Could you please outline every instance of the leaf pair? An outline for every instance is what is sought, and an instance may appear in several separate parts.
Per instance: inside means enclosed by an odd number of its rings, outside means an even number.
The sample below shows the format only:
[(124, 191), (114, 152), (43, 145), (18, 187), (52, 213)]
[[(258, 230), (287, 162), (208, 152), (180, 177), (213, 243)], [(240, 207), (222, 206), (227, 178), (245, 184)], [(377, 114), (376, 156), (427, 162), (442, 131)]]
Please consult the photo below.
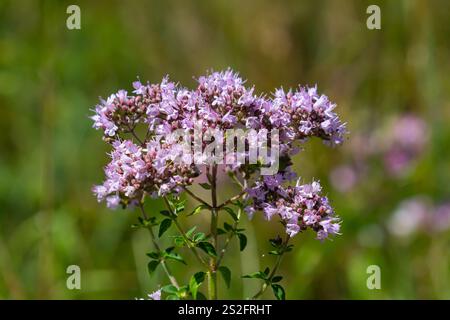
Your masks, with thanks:
[(267, 281), (269, 276), (270, 269), (268, 268), (267, 268), (263, 271), (259, 271), (246, 275), (242, 276), (242, 278), (257, 279), (259, 279)]
[(182, 256), (177, 253), (173, 252), (174, 248), (175, 247), (169, 247), (171, 248), (167, 248), (165, 251), (159, 252), (153, 252), (147, 253), (147, 256), (151, 258), (152, 260), (147, 264), (149, 274), (152, 275), (160, 263), (165, 260), (173, 260), (177, 261), (186, 265), (186, 263), (182, 257)]
[(267, 268), (263, 271), (260, 271), (256, 272), (246, 275), (243, 276), (243, 278), (259, 279), (264, 280), (267, 285), (270, 285), (276, 298), (279, 300), (285, 300), (285, 291), (283, 287), (280, 285), (276, 283), (280, 281), (281, 281), (283, 277), (281, 276), (275, 276), (269, 277), (270, 270), (271, 269)]
[(189, 293), (189, 287), (187, 286), (183, 286), (179, 288), (178, 288), (173, 285), (167, 285), (163, 287), (162, 286), (161, 290), (169, 295), (165, 298), (168, 300), (176, 300), (185, 299), (188, 297)]
[(206, 274), (205, 272), (196, 272), (191, 278), (189, 284), (189, 290), (193, 298), (193, 299), (197, 300), (198, 292), (198, 290), (201, 284), (204, 282)]
[[(206, 299), (204, 295), (200, 292), (198, 290), (204, 281), (205, 281), (206, 273), (202, 271), (201, 271), (194, 274), (189, 281), (189, 286), (188, 286), (190, 294), (192, 295), (192, 298), (196, 300), (200, 298), (201, 300)], [(221, 274), (224, 281), (228, 289), (230, 287), (231, 277), (231, 270), (224, 266), (220, 266), (218, 270)]]
[(202, 241), (197, 244), (197, 248), (198, 247), (204, 251), (204, 252), (213, 257), (216, 257), (217, 255), (216, 251), (213, 245), (210, 243), (206, 241)]
[(158, 225), (157, 224), (156, 219), (155, 217), (151, 217), (147, 219), (141, 218), (143, 217), (138, 217), (138, 223), (131, 226), (133, 228), (146, 228), (154, 226)]

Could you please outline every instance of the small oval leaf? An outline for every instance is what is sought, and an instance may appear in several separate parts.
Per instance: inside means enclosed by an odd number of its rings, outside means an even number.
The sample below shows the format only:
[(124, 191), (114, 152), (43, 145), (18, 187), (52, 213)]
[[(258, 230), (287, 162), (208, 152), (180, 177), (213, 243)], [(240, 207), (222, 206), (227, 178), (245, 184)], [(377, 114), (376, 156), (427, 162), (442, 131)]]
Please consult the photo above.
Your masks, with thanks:
[(161, 222), (159, 230), (158, 237), (161, 237), (170, 227), (172, 223), (172, 220), (170, 219), (165, 219)]
[(226, 284), (227, 288), (230, 288), (231, 277), (231, 273), (230, 269), (224, 266), (222, 266), (218, 268)]
[(237, 235), (239, 239), (240, 249), (240, 251), (242, 251), (246, 248), (247, 242), (247, 238), (244, 234), (240, 233), (237, 234)]

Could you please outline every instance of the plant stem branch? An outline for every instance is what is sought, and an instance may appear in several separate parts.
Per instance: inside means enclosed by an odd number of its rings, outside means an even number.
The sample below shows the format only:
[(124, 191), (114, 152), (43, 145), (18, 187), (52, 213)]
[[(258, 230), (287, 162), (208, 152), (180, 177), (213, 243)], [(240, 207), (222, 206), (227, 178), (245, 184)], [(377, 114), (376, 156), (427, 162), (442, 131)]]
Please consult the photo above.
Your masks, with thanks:
[(188, 189), (186, 187), (182, 188), (185, 190), (188, 195), (189, 195), (194, 199), (208, 207), (210, 209), (213, 207), (210, 205), (205, 201), (199, 197), (197, 196)]
[(244, 189), (243, 191), (241, 191), (238, 195), (234, 196), (231, 198), (227, 200), (217, 207), (217, 210), (219, 210), (227, 205), (243, 196), (246, 192)]
[[(216, 184), (217, 180), (217, 164), (213, 164), (212, 169), (211, 182), (211, 195), (212, 201), (211, 216), (211, 226), (210, 226), (213, 243), (214, 248), (217, 250), (218, 246), (218, 236), (217, 227), (218, 221), (217, 198), (217, 188)], [(210, 262), (210, 270), (208, 274), (208, 280), (209, 296), (211, 300), (217, 300), (217, 257), (211, 257)]]
[(139, 142), (141, 146), (145, 146), (144, 145), (143, 141), (139, 138), (135, 132), (134, 128), (129, 127), (129, 131), (135, 139)]
[[(164, 270), (172, 285), (176, 287), (178, 289), (179, 287), (178, 283), (176, 279), (172, 274), (164, 259), (162, 259), (160, 263)], [(153, 231), (152, 226), (148, 225), (147, 228), (149, 231), (153, 245), (158, 252), (161, 252), (161, 249), (156, 240), (156, 237)], [(148, 217), (143, 207), (142, 203), (139, 203), (139, 207), (145, 220), (148, 220)]]
[[(230, 242), (235, 235), (235, 233), (231, 232), (228, 236), (225, 241), (224, 247), (222, 249), (217, 260), (216, 264), (216, 268), (218, 268), (220, 265), (223, 259)], [(239, 221), (238, 219), (237, 221), (235, 221), (233, 225), (233, 229), (236, 229), (238, 225)]]
[(240, 182), (235, 173), (232, 173), (230, 176), (233, 181), (237, 184), (238, 184), (241, 189), (245, 189), (244, 185)]
[(281, 263), (282, 258), (285, 252), (284, 250), (287, 246), (290, 239), (290, 238), (291, 237), (287, 236), (283, 244), (282, 250), (283, 250), (281, 254), (277, 256), (277, 258), (274, 266), (268, 278), (263, 284), (261, 288), (251, 299), (253, 300), (258, 298), (264, 293), (271, 282), (272, 278), (276, 275), (276, 272), (279, 267)]
[[(178, 222), (176, 218), (172, 219), (176, 227), (182, 236), (188, 247), (192, 252), (198, 261), (207, 268), (208, 268), (208, 264), (201, 257), (194, 246), (192, 246), (191, 240), (187, 237), (186, 233)], [(175, 217), (175, 215), (171, 207), (167, 198), (168, 197), (163, 197), (165, 203), (168, 209), (171, 214), (171, 216)]]

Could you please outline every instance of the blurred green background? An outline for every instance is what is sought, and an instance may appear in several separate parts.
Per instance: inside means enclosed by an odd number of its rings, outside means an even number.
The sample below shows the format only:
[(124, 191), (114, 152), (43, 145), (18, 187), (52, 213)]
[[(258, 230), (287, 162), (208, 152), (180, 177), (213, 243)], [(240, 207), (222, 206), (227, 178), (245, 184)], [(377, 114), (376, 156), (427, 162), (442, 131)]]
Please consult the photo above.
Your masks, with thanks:
[[(151, 278), (146, 272), (147, 253), (151, 248), (147, 232), (129, 228), (137, 219), (137, 212), (120, 210), (110, 211), (91, 194), (91, 187), (101, 182), (109, 148), (101, 139), (101, 133), (91, 128), (90, 111), (101, 96), (105, 97), (121, 88), (131, 90), (131, 83), (137, 77), (157, 83), (165, 74), (191, 88), (195, 83), (192, 77), (204, 74), (207, 69), (234, 68), (261, 92), (272, 92), (278, 86), (315, 85), (338, 104), (337, 112), (348, 125), (350, 133), (343, 148), (330, 149), (318, 141), (310, 141), (296, 159), (296, 170), (305, 180), (320, 179), (337, 212), (343, 218), (342, 236), (320, 244), (310, 232), (295, 237), (295, 250), (286, 257), (281, 268), (288, 299), (375, 299), (450, 298), (450, 195), (448, 184), (450, 177), (450, 41), (450, 3), (446, 1), (321, 1), (241, 1), (237, 0), (195, 1), (0, 1), (0, 299), (131, 299), (144, 296), (167, 282), (162, 272)], [(269, 249), (266, 239), (280, 231), (275, 222), (267, 223), (259, 215), (251, 223), (245, 222), (249, 236), (249, 246), (241, 255), (235, 242), (225, 264), (235, 270), (230, 293), (221, 289), (221, 298), (245, 298), (256, 291), (256, 280), (241, 280), (238, 276), (273, 264), (273, 257), (264, 255)], [(372, 3), (381, 7), (382, 30), (368, 30), (366, 9)], [(81, 7), (81, 30), (68, 30), (66, 7), (75, 3)], [(68, 290), (66, 268), (73, 263), (81, 268), (81, 290)], [(381, 290), (369, 290), (366, 286), (368, 265), (378, 265), (381, 269)], [(178, 278), (187, 280), (195, 269), (181, 267), (173, 263)], [(208, 222), (207, 217), (191, 221), (182, 220), (186, 227), (194, 222), (202, 226)], [(232, 186), (223, 183), (219, 194), (232, 194)], [(161, 202), (148, 203), (148, 211), (162, 206)]]

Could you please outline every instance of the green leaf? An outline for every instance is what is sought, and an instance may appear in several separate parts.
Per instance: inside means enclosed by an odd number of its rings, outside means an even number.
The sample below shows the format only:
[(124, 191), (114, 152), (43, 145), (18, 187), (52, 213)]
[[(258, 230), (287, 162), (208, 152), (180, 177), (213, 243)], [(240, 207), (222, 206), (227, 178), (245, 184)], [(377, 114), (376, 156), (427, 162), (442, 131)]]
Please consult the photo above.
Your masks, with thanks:
[(217, 233), (218, 235), (222, 235), (228, 233), (226, 231), (220, 228), (217, 228)]
[(197, 227), (195, 226), (193, 227), (186, 232), (186, 236), (187, 238), (191, 238), (191, 237), (196, 229)]
[(173, 247), (168, 247), (165, 251), (166, 253), (170, 253), (176, 248), (172, 246)]
[(160, 258), (160, 253), (158, 252), (149, 252), (151, 253), (147, 253), (146, 255), (151, 258), (157, 260)]
[(200, 232), (195, 235), (193, 240), (195, 241), (193, 242), (200, 242), (206, 239), (206, 235), (204, 233)]
[(197, 292), (197, 300), (207, 300), (206, 296), (200, 292)]
[(158, 237), (161, 237), (170, 227), (172, 223), (172, 220), (170, 219), (165, 219), (161, 222), (159, 230)]
[(224, 266), (220, 266), (218, 269), (220, 272), (226, 284), (227, 288), (230, 288), (231, 276), (231, 272), (228, 268)]
[(166, 293), (171, 294), (176, 294), (178, 293), (178, 289), (175, 286), (171, 285), (167, 285), (163, 287), (162, 286), (161, 290)]
[(245, 206), (244, 203), (239, 200), (234, 200), (236, 201), (230, 202), (234, 205), (243, 210), (244, 210)]
[(149, 262), (147, 266), (149, 274), (152, 275), (155, 270), (159, 264), (161, 262), (157, 260), (153, 260)]
[[(156, 225), (156, 219), (155, 217), (151, 217), (147, 219), (145, 219), (141, 217), (139, 217), (138, 220), (141, 227), (145, 227), (152, 226)], [(134, 225), (137, 226), (139, 225)]]
[(276, 284), (272, 284), (272, 289), (274, 294), (278, 301), (279, 300), (285, 300), (285, 292), (284, 288), (280, 285)]
[(164, 255), (166, 259), (170, 259), (175, 260), (182, 263), (186, 265), (186, 263), (182, 257), (180, 257), (182, 256), (176, 253), (172, 252), (171, 253), (167, 253)]
[(224, 229), (229, 232), (232, 231), (233, 231), (233, 227), (229, 224), (225, 222), (224, 223)]
[(238, 218), (236, 214), (231, 208), (227, 207), (222, 207), (221, 209), (226, 211), (233, 219), (234, 221), (238, 221)]
[(167, 217), (171, 217), (173, 215), (167, 210), (163, 210), (159, 212), (161, 213), (160, 214)]
[(288, 252), (292, 251), (293, 247), (293, 245), (289, 245), (285, 248), (284, 252)]
[(211, 189), (211, 185), (207, 183), (200, 183), (199, 185), (204, 189), (209, 190)]
[(175, 236), (174, 238), (174, 242), (177, 247), (183, 247), (185, 245), (185, 241), (183, 237), (181, 236)]
[(259, 272), (255, 272), (247, 275), (242, 276), (242, 278), (260, 279), (266, 280), (267, 276), (264, 272), (258, 271)]
[(168, 295), (166, 299), (167, 300), (180, 300), (179, 297), (175, 294), (170, 294), (172, 295)]
[(169, 204), (169, 205), (171, 208), (175, 206), (175, 205), (172, 201), (172, 200), (168, 198), (167, 200)]
[(205, 279), (206, 273), (201, 271), (194, 274), (193, 278), (194, 278), (197, 284), (201, 284)]
[(198, 288), (205, 279), (205, 272), (198, 272), (192, 276), (189, 283), (189, 289), (194, 299), (197, 299)]
[(195, 215), (199, 213), (203, 210), (207, 208), (207, 206), (203, 204), (201, 204), (194, 208), (194, 209), (191, 213), (186, 216), (190, 216)]
[(274, 276), (271, 281), (273, 283), (275, 283), (280, 281), (284, 278), (281, 276)]
[(215, 249), (211, 243), (204, 241), (206, 242), (201, 242), (197, 244), (198, 247), (204, 251), (209, 255), (213, 256), (214, 258), (217, 254)]
[(246, 248), (247, 242), (247, 238), (244, 234), (240, 233), (237, 234), (237, 235), (239, 239), (240, 249), (240, 251), (242, 251)]
[(189, 293), (189, 287), (188, 285), (184, 285), (179, 288), (178, 295), (181, 298), (179, 299), (184, 299), (188, 297)]
[(278, 238), (272, 239), (269, 240), (271, 244), (274, 248), (279, 248), (282, 244), (282, 238), (279, 236), (276, 237)]
[(185, 206), (186, 200), (184, 200), (177, 202), (175, 205), (175, 214), (179, 214), (181, 212), (185, 209)]
[(270, 269), (269, 267), (266, 267), (264, 271), (264, 274), (269, 275)]

